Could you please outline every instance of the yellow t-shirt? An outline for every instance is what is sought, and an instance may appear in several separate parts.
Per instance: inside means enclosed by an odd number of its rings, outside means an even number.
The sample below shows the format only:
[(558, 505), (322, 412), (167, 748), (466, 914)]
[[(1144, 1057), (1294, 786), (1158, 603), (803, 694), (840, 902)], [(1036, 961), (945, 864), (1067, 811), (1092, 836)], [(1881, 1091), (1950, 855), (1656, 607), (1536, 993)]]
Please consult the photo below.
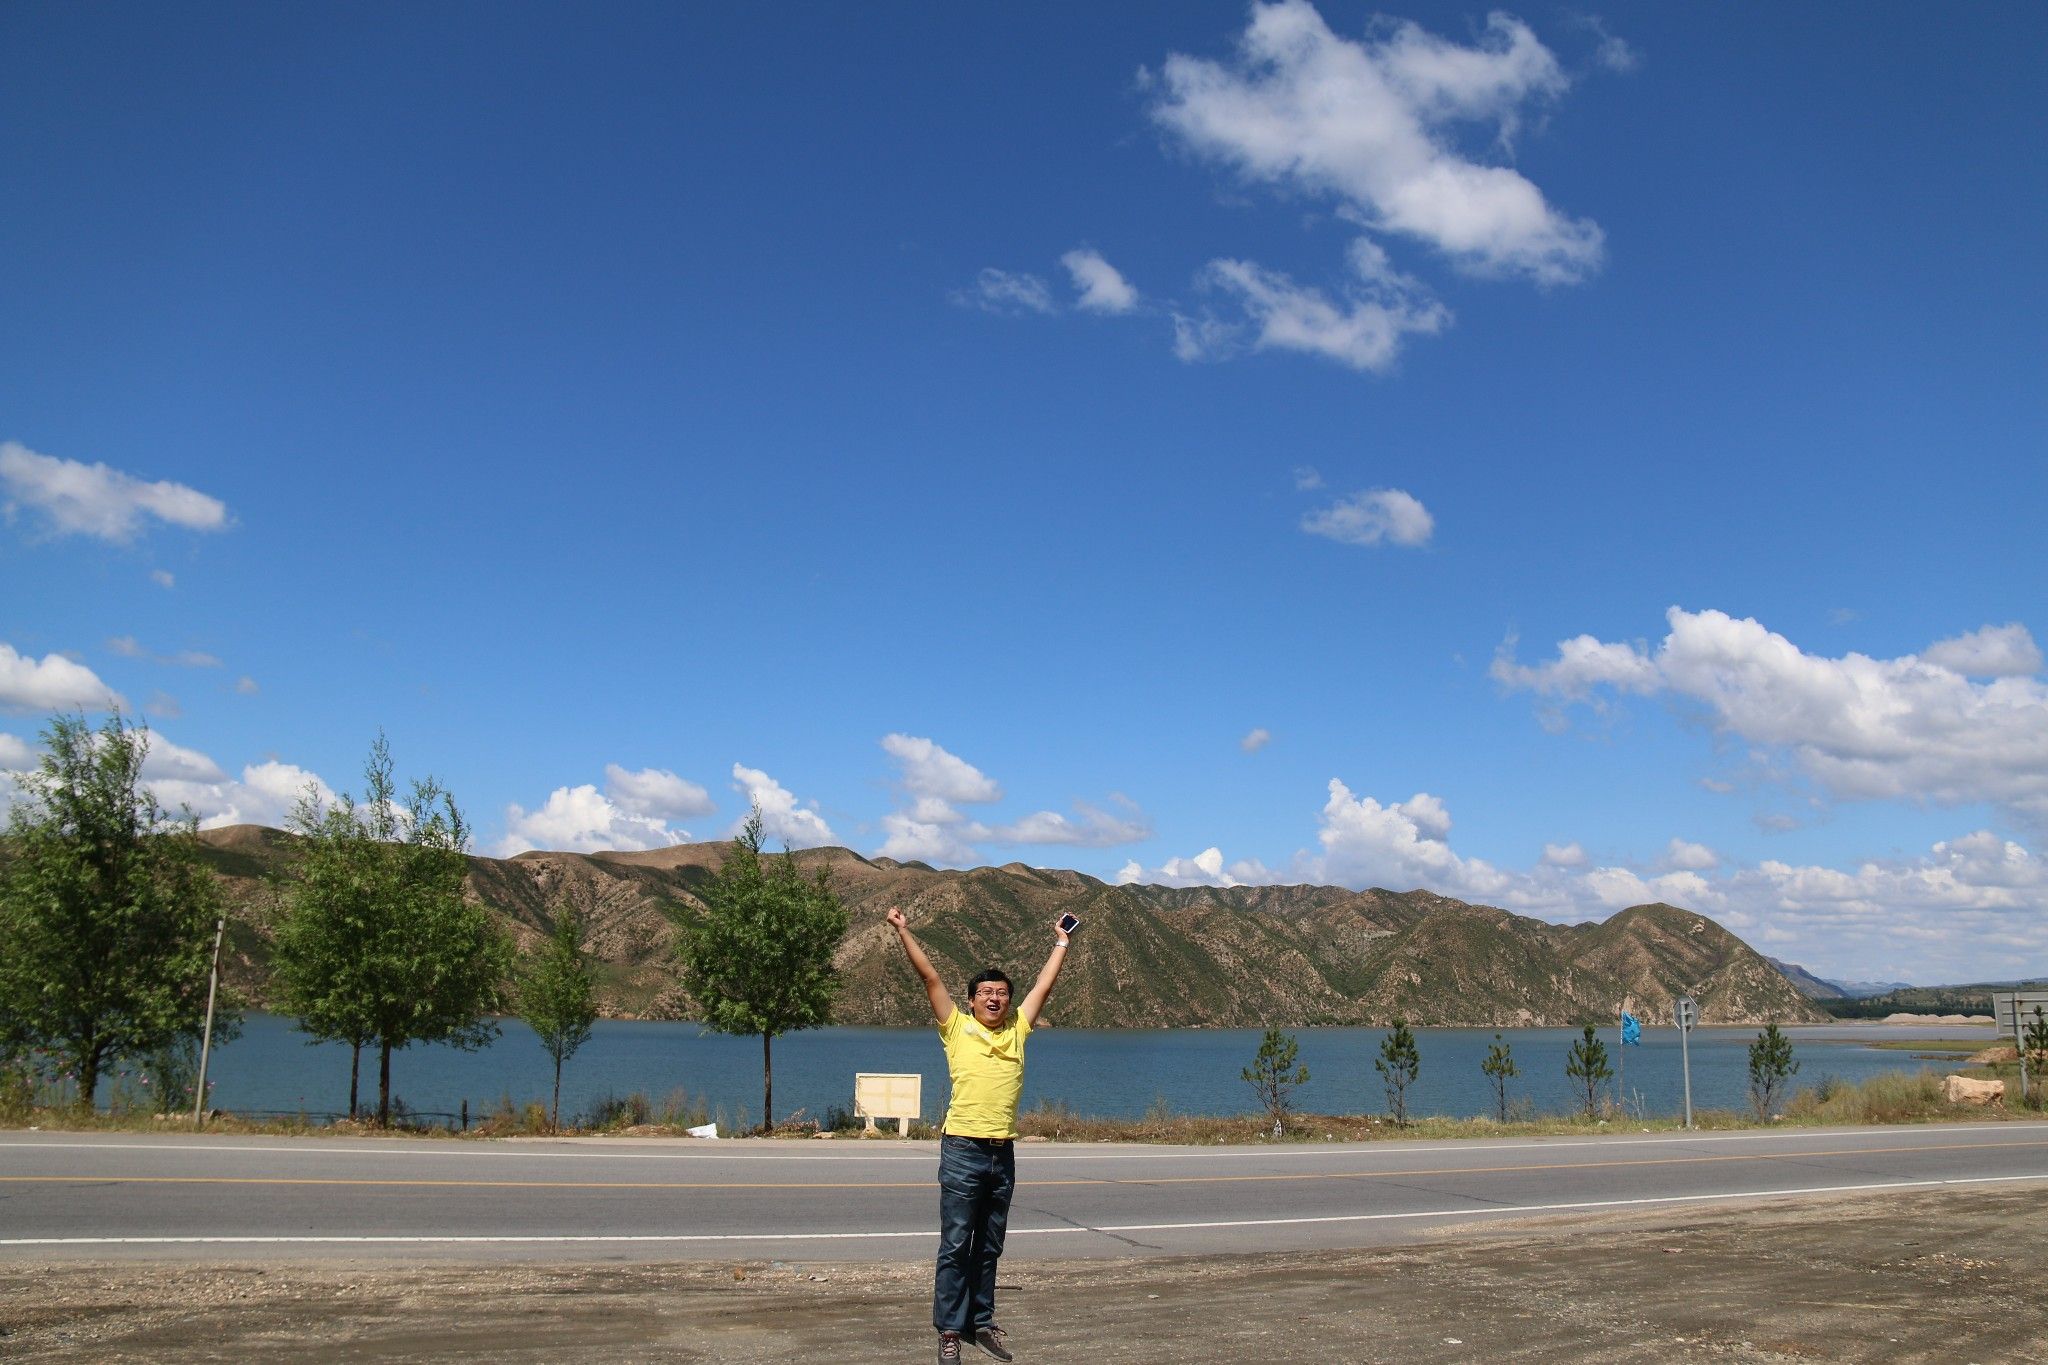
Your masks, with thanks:
[(1005, 1027), (989, 1031), (964, 1010), (956, 1007), (938, 1029), (947, 1056), (952, 1094), (942, 1130), (949, 1135), (996, 1138), (1015, 1138), (1015, 1120), (1023, 1081), (1024, 1045), (1032, 1026), (1014, 1011)]

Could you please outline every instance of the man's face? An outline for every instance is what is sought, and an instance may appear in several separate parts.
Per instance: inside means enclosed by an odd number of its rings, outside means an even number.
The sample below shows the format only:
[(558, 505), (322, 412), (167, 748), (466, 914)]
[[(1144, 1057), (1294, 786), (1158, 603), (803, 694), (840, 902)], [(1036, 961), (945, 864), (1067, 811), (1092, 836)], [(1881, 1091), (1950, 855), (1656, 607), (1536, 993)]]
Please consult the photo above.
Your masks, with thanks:
[(994, 1027), (1000, 1024), (1007, 1013), (1010, 1005), (1010, 988), (1001, 982), (991, 981), (978, 984), (970, 1002), (971, 1012), (978, 1022), (987, 1027)]

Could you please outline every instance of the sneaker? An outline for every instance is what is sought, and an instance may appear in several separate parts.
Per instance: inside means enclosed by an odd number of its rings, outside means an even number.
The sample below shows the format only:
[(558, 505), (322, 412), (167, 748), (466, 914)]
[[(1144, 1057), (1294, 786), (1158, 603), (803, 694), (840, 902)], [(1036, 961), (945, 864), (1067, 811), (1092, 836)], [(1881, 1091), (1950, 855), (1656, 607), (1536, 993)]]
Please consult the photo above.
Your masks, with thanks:
[(1005, 1342), (1006, 1332), (992, 1323), (976, 1329), (975, 1342), (980, 1348), (1000, 1362), (1009, 1362), (1013, 1360), (1013, 1355), (1007, 1348)]
[(943, 1332), (939, 1335), (938, 1358), (940, 1365), (958, 1365), (961, 1359), (961, 1339), (959, 1333)]

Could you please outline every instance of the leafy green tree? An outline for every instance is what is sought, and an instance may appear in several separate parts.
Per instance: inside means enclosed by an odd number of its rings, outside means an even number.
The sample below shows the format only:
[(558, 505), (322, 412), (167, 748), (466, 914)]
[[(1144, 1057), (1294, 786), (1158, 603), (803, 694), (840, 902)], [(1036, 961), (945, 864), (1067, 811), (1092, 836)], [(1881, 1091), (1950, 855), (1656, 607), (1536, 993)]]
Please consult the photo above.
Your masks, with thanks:
[(1769, 1023), (1748, 1049), (1748, 1085), (1751, 1101), (1759, 1121), (1767, 1120), (1791, 1078), (1799, 1069), (1799, 1063), (1794, 1059), (1792, 1044), (1775, 1023)]
[[(363, 801), (344, 795), (329, 809), (308, 795), (292, 821), (303, 839), (298, 876), (278, 932), (276, 966), (287, 1004), (312, 1038), (379, 1047), (379, 1124), (390, 1123), (390, 1054), (418, 1042), (444, 1043), (463, 1049), (481, 1048), (499, 1034), (490, 1014), (502, 1007), (513, 952), (483, 906), (464, 897), (469, 829), (451, 795), (432, 779), (416, 780), (400, 801), (387, 744), (381, 735), (370, 752)], [(356, 1067), (351, 1063), (351, 1113), (356, 1109)]]
[(1309, 1072), (1305, 1065), (1298, 1065), (1298, 1043), (1292, 1035), (1276, 1028), (1269, 1028), (1264, 1033), (1260, 1047), (1251, 1066), (1242, 1071), (1241, 1078), (1251, 1086), (1273, 1122), (1276, 1135), (1284, 1131), (1285, 1123), (1292, 1110), (1292, 1091), (1309, 1080)]
[(373, 965), (363, 951), (384, 916), (379, 901), (387, 893), (386, 856), (353, 798), (345, 792), (333, 807), (325, 807), (309, 793), (295, 805), (289, 826), (300, 838), (274, 941), (273, 976), (284, 1009), (295, 1016), (311, 1042), (344, 1042), (351, 1050), (348, 1109), (351, 1119), (360, 1112), (360, 1061), (362, 1048), (375, 1038)]
[(1420, 1065), (1419, 1051), (1413, 1034), (1404, 1019), (1396, 1018), (1390, 1032), (1382, 1041), (1374, 1066), (1381, 1078), (1390, 1111), (1397, 1126), (1406, 1126), (1406, 1092), (1418, 1077)]
[(594, 995), (594, 979), (582, 947), (584, 921), (575, 907), (565, 906), (556, 914), (550, 937), (531, 958), (521, 976), (518, 989), (519, 1012), (554, 1061), (554, 1078), (550, 1125), (559, 1130), (559, 1096), (563, 1064), (590, 1038), (597, 1012)]
[(806, 878), (787, 846), (779, 857), (763, 858), (764, 826), (759, 807), (753, 809), (718, 872), (703, 894), (705, 913), (693, 922), (681, 922), (679, 948), (685, 988), (700, 1002), (707, 1025), (720, 1033), (761, 1037), (763, 1046), (763, 1128), (772, 1130), (772, 1040), (783, 1033), (826, 1025), (840, 982), (831, 960), (849, 921), (824, 868)]
[(1584, 1114), (1589, 1118), (1594, 1114), (1599, 1084), (1613, 1076), (1604, 1042), (1599, 1039), (1595, 1024), (1584, 1024), (1582, 1039), (1569, 1048), (1565, 1070), (1568, 1077), (1580, 1083), (1584, 1090)]
[(1481, 1066), (1482, 1071), (1489, 1079), (1495, 1090), (1498, 1120), (1504, 1124), (1507, 1120), (1507, 1081), (1519, 1075), (1518, 1068), (1512, 1057), (1511, 1046), (1504, 1042), (1501, 1035), (1497, 1033)]
[[(146, 728), (128, 726), (116, 712), (95, 732), (80, 714), (53, 718), (41, 736), (46, 750), (38, 770), (21, 778), (21, 797), (9, 811), (9, 858), (0, 878), (0, 1050), (38, 1045), (63, 1055), (75, 1080), (80, 1107), (92, 1108), (101, 1071), (115, 1057), (145, 1055), (202, 1031), (219, 894), (216, 878), (201, 860), (193, 818), (172, 819), (140, 781), (150, 739)], [(218, 1022), (233, 1030), (232, 1008)]]

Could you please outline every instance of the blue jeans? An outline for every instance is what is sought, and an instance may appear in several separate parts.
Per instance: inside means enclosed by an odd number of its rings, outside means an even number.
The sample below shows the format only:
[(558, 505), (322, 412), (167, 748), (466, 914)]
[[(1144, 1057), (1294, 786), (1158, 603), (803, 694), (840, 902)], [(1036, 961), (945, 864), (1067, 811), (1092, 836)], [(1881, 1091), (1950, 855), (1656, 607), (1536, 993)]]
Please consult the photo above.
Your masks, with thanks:
[(968, 1336), (993, 1321), (997, 1263), (1001, 1255), (1015, 1179), (1014, 1147), (1008, 1141), (996, 1143), (965, 1137), (945, 1136), (940, 1149), (940, 1239), (935, 1278), (933, 1321), (936, 1330)]

